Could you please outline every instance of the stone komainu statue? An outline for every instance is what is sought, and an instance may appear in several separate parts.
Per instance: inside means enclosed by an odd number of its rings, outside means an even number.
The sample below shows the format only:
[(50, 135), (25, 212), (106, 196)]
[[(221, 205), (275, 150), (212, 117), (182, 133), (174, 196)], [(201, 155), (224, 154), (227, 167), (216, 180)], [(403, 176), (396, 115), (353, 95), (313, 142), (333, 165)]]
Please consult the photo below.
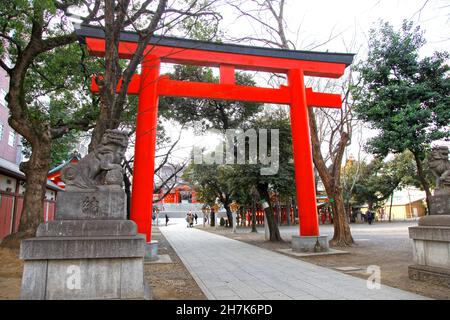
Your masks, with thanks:
[(100, 145), (93, 151), (88, 154), (77, 163), (69, 165), (62, 170), (62, 180), (65, 182), (67, 191), (73, 191), (91, 189), (98, 189), (99, 186), (109, 185), (110, 186), (122, 186), (123, 180), (123, 170), (121, 163), (124, 158), (128, 143), (128, 137), (127, 133), (117, 130), (107, 130), (103, 136)]
[(448, 147), (444, 146), (439, 146), (433, 148), (428, 157), (429, 166), (436, 178), (436, 189), (445, 189), (450, 190), (450, 162), (448, 158), (449, 152)]

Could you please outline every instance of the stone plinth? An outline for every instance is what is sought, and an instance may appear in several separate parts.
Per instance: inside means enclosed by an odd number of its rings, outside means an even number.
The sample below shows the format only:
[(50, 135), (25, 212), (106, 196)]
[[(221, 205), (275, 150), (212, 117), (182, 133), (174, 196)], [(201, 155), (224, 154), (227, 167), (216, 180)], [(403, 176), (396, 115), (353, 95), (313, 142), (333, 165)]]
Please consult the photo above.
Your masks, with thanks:
[(30, 260), (25, 262), (22, 282), (21, 299), (32, 300), (54, 300), (121, 299), (144, 299), (143, 265), (142, 258), (139, 258), (113, 258), (91, 259), (60, 259)]
[(36, 235), (38, 237), (77, 237), (108, 236), (132, 236), (137, 234), (137, 227), (134, 221), (127, 220), (62, 220), (58, 221), (49, 221), (39, 225)]
[(409, 266), (409, 277), (418, 280), (430, 280), (433, 282), (445, 285), (450, 286), (450, 216), (446, 215), (427, 216), (419, 219), (419, 226), (409, 228), (409, 236), (413, 241), (413, 256), (415, 265)]
[(329, 247), (328, 243), (327, 236), (292, 236), (291, 244), (293, 251), (302, 252), (323, 252), (328, 251)]
[(132, 221), (103, 220), (103, 221), (64, 220), (48, 222), (40, 225), (37, 232), (37, 237), (22, 241), (20, 255), (21, 259), (25, 260), (22, 282), (21, 299), (43, 299), (47, 300), (58, 299), (144, 299), (143, 258), (145, 254), (145, 236), (136, 234), (136, 224)]

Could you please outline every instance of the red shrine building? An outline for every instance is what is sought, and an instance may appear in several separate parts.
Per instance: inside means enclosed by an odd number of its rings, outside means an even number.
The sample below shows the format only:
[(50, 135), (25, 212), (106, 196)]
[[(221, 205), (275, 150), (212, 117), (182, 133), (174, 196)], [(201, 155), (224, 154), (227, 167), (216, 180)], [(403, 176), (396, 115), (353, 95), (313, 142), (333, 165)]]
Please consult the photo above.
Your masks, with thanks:
[[(164, 203), (198, 203), (197, 198), (197, 194), (195, 190), (188, 184), (180, 183), (173, 188), (164, 198), (161, 202)], [(161, 198), (167, 191), (163, 189), (159, 194), (155, 194), (154, 197)]]
[[(198, 203), (197, 198), (197, 193), (192, 186), (181, 178), (183, 170), (174, 174), (174, 168), (169, 165), (164, 165), (159, 171), (158, 175), (155, 175), (155, 188), (156, 190), (160, 189), (159, 192), (154, 192), (153, 198), (157, 205), (161, 208), (165, 204), (181, 204)], [(157, 188), (161, 185), (167, 185), (170, 187), (164, 188)], [(158, 199), (162, 199), (159, 202)]]

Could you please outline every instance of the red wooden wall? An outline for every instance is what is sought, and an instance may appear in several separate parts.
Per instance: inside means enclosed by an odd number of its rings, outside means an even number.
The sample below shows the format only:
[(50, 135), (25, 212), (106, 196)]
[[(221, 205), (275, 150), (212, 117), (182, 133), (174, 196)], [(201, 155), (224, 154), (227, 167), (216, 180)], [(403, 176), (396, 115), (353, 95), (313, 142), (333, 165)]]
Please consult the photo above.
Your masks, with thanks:
[[(23, 206), (23, 195), (16, 195), (9, 192), (0, 191), (0, 240), (1, 240), (8, 235), (13, 232), (17, 231), (19, 226), (20, 218)], [(56, 202), (51, 200), (44, 200), (43, 204), (44, 212), (44, 221), (50, 221), (54, 219), (55, 212)]]

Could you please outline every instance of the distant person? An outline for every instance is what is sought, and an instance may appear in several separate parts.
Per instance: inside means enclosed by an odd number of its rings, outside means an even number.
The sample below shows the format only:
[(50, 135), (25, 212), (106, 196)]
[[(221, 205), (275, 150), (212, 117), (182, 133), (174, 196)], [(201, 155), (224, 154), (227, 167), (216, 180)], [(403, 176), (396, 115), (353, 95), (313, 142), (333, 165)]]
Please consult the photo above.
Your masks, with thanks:
[(166, 221), (165, 225), (167, 226), (169, 221), (169, 218), (166, 212), (165, 217), (165, 223)]
[(197, 221), (198, 217), (197, 213), (194, 214), (195, 224), (197, 224)]
[(321, 212), (321, 219), (322, 225), (324, 225), (326, 220), (326, 216), (324, 212)]
[(374, 212), (372, 211), (368, 211), (367, 216), (367, 220), (369, 225), (371, 225), (373, 221), (374, 217)]
[(190, 215), (188, 212), (185, 219), (187, 223), (187, 226), (189, 229), (190, 225)]

